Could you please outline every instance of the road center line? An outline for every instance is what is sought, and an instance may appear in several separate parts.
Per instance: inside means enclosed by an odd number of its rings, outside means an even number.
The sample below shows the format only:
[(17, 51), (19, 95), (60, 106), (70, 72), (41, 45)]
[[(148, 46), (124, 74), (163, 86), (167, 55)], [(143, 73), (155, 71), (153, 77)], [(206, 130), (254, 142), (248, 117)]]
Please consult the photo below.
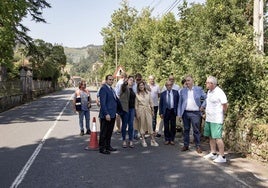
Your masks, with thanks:
[(19, 185), (23, 180), (28, 171), (36, 158), (41, 150), (46, 140), (55, 127), (57, 123), (61, 117), (66, 108), (70, 102), (72, 98), (72, 95), (70, 98), (63, 109), (62, 110), (56, 119), (53, 124), (49, 129), (33, 153), (23, 168), (20, 172), (19, 174), (13, 182), (10, 188), (15, 188), (19, 186)]

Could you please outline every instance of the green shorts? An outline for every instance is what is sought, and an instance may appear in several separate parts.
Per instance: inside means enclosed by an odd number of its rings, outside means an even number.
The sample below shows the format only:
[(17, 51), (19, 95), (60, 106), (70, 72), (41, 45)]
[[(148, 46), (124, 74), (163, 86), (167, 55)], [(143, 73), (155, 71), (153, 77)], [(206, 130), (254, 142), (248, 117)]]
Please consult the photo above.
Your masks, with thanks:
[(207, 122), (205, 123), (204, 132), (204, 136), (206, 136), (210, 137), (214, 139), (218, 139), (222, 138), (222, 132), (223, 124), (215, 123)]

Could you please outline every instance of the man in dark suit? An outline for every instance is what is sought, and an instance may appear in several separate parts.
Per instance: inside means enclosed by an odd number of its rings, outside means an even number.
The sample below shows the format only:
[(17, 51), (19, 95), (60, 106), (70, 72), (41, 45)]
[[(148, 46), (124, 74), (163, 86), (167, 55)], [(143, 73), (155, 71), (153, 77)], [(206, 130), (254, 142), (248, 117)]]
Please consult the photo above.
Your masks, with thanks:
[(100, 121), (100, 133), (99, 148), (99, 152), (103, 154), (110, 154), (111, 151), (116, 151), (116, 149), (111, 147), (111, 137), (113, 132), (116, 115), (117, 109), (117, 102), (118, 98), (116, 96), (115, 92), (111, 86), (112, 86), (114, 79), (112, 75), (107, 75), (105, 79), (106, 80), (106, 84), (104, 84), (101, 88), (99, 92), (100, 102), (100, 111), (99, 115)]
[(177, 90), (173, 89), (172, 90), (172, 85), (171, 81), (167, 81), (165, 85), (167, 89), (161, 93), (159, 105), (159, 113), (162, 120), (163, 118), (164, 122), (164, 129), (165, 141), (165, 145), (171, 144), (172, 145), (176, 144), (174, 142), (176, 131), (176, 119), (178, 103), (179, 98), (179, 94)]

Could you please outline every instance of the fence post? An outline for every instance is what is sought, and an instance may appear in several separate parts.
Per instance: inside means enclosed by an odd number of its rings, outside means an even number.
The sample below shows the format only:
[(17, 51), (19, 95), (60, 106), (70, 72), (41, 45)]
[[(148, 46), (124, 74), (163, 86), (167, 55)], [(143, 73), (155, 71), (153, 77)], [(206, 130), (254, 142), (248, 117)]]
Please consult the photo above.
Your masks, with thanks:
[(29, 68), (25, 67), (21, 67), (20, 70), (21, 89), (23, 94), (23, 99), (26, 100), (31, 99), (32, 97), (32, 87), (33, 81), (32, 76), (32, 72)]

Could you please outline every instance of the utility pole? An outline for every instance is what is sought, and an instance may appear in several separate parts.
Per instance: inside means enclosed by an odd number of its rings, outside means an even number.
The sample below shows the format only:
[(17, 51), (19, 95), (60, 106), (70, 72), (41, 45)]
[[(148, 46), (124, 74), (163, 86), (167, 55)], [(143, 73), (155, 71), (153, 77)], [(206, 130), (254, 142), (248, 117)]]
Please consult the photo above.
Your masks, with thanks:
[(254, 37), (254, 44), (255, 44), (258, 51), (262, 53), (264, 52), (264, 32), (263, 19), (263, 7), (264, 5), (263, 0), (254, 0), (254, 6), (253, 19)]
[[(118, 59), (117, 50), (118, 50), (117, 43), (117, 34), (115, 34), (115, 63), (116, 67), (115, 68), (117, 72), (118, 63)], [(115, 79), (116, 79), (116, 83), (117, 81), (117, 75)]]

